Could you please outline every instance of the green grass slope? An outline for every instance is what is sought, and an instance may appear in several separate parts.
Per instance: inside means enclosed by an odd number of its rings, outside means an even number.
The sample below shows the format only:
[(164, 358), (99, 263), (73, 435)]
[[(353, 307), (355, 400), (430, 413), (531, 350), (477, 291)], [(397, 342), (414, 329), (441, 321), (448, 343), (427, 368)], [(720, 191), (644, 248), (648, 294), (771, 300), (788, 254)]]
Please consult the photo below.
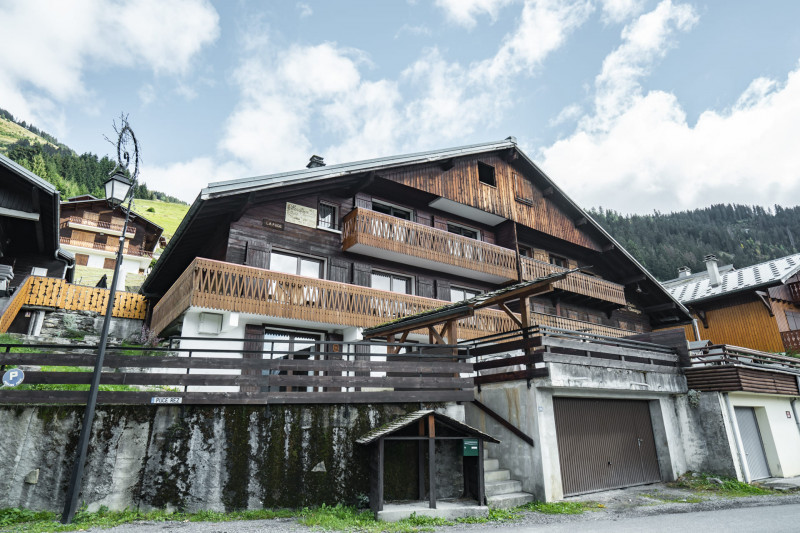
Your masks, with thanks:
[(133, 211), (164, 228), (164, 236), (169, 240), (174, 234), (177, 228), (189, 209), (190, 205), (182, 204), (170, 203), (154, 200), (134, 199), (134, 206)]
[(0, 153), (7, 154), (9, 146), (22, 139), (27, 139), (32, 142), (46, 144), (50, 144), (42, 138), (28, 130), (4, 118), (0, 117)]

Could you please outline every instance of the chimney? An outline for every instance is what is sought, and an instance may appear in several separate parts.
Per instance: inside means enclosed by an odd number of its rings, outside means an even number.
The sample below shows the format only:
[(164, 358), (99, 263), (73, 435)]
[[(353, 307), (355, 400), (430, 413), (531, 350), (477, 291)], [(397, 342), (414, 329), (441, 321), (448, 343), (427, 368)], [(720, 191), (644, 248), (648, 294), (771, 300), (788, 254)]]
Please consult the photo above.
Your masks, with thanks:
[(678, 278), (682, 278), (689, 277), (691, 274), (691, 269), (687, 266), (683, 266), (679, 268), (678, 269)]
[(306, 167), (307, 168), (313, 168), (326, 166), (323, 157), (316, 155), (312, 155)]
[(716, 287), (720, 285), (721, 281), (721, 277), (719, 271), (717, 262), (717, 258), (714, 254), (709, 254), (704, 257), (704, 262), (706, 263), (707, 269), (709, 276), (709, 280), (712, 287)]

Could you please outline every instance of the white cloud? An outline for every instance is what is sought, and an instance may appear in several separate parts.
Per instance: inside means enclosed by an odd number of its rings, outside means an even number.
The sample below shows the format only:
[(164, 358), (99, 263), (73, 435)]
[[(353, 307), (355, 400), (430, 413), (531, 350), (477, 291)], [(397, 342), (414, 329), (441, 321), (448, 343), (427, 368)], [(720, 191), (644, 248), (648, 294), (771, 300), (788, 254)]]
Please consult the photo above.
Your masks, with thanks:
[[(181, 75), (187, 72), (194, 58), (202, 48), (216, 39), (219, 33), (219, 16), (207, 0), (125, 0), (118, 2), (107, 0), (86, 0), (71, 2), (52, 2), (26, 0), (0, 5), (0, 18), (3, 22), (3, 38), (5, 42), (24, 43), (24, 46), (7, 47), (0, 55), (0, 102), (15, 102), (14, 112), (47, 128), (51, 123), (49, 111), (61, 103), (78, 101), (88, 106), (93, 106), (91, 90), (85, 86), (83, 78), (87, 70), (113, 66), (146, 68), (157, 74)], [(31, 28), (36, 28), (35, 35), (31, 35)]]
[(584, 117), (574, 134), (541, 150), (543, 167), (580, 205), (612, 208), (622, 212), (668, 211), (725, 202), (768, 205), (775, 203), (792, 204), (800, 197), (800, 152), (796, 148), (796, 126), (800, 121), (800, 63), (784, 82), (763, 78), (756, 78), (730, 108), (720, 111), (708, 110), (700, 115), (694, 126), (688, 124), (686, 114), (675, 95), (662, 91), (643, 93), (639, 80), (670, 45), (672, 32), (690, 27), (696, 17), (690, 9), (665, 1), (623, 31), (624, 43), (607, 58), (597, 80), (596, 113)]
[(415, 25), (403, 24), (397, 31), (394, 36), (394, 39), (397, 39), (406, 33), (413, 36), (421, 36), (419, 35), (429, 36), (432, 34), (431, 29), (424, 25)]
[(156, 98), (156, 91), (155, 87), (151, 84), (148, 83), (139, 88), (138, 94), (143, 106), (147, 106), (153, 102)]
[(562, 46), (570, 33), (585, 23), (593, 9), (591, 2), (584, 0), (561, 1), (557, 0), (528, 0), (524, 4), (520, 21), (514, 32), (506, 37), (503, 44), (495, 56), (481, 63), (480, 68), (476, 70), (476, 76), (487, 76), (491, 81), (517, 74), (524, 71), (531, 72), (540, 65), (548, 55)]
[(644, 0), (601, 0), (603, 16), (603, 20), (607, 23), (621, 23), (633, 16), (638, 15), (644, 8)]
[(299, 2), (295, 5), (299, 12), (299, 15), (302, 19), (313, 15), (313, 10), (310, 5), (304, 2)]
[(576, 120), (580, 116), (583, 110), (579, 104), (570, 104), (562, 109), (557, 116), (549, 121), (549, 126), (556, 126), (568, 122)]
[(189, 202), (193, 201), (197, 196), (202, 188), (209, 183), (242, 177), (247, 175), (247, 169), (241, 165), (234, 162), (220, 164), (210, 157), (198, 157), (186, 162), (175, 163), (164, 166), (147, 165), (143, 168), (140, 178), (150, 189), (157, 190)]
[(448, 19), (457, 24), (469, 28), (473, 28), (477, 23), (476, 17), (483, 14), (488, 15), (494, 23), (497, 18), (498, 14), (501, 9), (507, 5), (511, 4), (514, 0), (436, 0), (436, 5), (443, 9)]

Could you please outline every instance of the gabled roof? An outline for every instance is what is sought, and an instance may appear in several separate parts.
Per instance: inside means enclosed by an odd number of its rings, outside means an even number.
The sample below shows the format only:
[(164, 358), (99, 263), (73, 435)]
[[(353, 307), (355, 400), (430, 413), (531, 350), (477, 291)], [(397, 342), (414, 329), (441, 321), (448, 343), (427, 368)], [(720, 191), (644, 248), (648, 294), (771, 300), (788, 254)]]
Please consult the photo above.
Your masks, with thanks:
[(670, 280), (662, 283), (669, 293), (684, 304), (694, 303), (747, 290), (752, 290), (785, 283), (790, 278), (800, 272), (800, 254), (794, 254), (736, 270), (732, 265), (720, 266), (721, 283), (715, 287), (711, 285), (707, 271), (694, 274), (687, 277)]
[(495, 438), (455, 419), (428, 409), (423, 409), (406, 414), (384, 425), (374, 429), (356, 440), (358, 444), (366, 445), (400, 430), (433, 413), (436, 422), (440, 422), (463, 434), (468, 437), (476, 437), (488, 442), (497, 443), (501, 442)]
[[(100, 205), (104, 207), (109, 207), (106, 199), (99, 199), (89, 195), (85, 195), (71, 198), (67, 201), (61, 203), (62, 206), (89, 207), (96, 205)], [(156, 235), (155, 241), (157, 245), (159, 239), (163, 232), (163, 228), (135, 211), (131, 211), (131, 216), (130, 220), (138, 220), (144, 225), (149, 227), (151, 232)], [(119, 209), (123, 215), (127, 212), (126, 204), (114, 207), (112, 210)]]

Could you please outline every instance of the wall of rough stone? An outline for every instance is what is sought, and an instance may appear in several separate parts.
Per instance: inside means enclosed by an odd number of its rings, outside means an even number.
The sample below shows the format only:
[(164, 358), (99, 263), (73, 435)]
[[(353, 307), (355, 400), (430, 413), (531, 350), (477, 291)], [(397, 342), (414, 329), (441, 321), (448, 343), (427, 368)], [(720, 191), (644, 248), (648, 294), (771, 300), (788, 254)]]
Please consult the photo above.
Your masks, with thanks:
[[(99, 406), (95, 420), (80, 500), (92, 510), (104, 505), (111, 509), (138, 508), (163, 508), (196, 511), (202, 509), (225, 510), (249, 508), (299, 507), (327, 503), (363, 504), (369, 492), (368, 450), (354, 442), (358, 437), (396, 417), (419, 408), (419, 404), (394, 405), (244, 406), (209, 407), (197, 406)], [(61, 511), (76, 450), (83, 408), (78, 406), (12, 407), (0, 407), (0, 427), (4, 428), (0, 446), (0, 506)], [(437, 497), (456, 496), (463, 483), (458, 460), (452, 460), (443, 473), (437, 472)], [(417, 487), (416, 468), (398, 468), (393, 473), (392, 485)]]
[[(76, 333), (90, 336), (99, 336), (103, 326), (104, 318), (102, 314), (92, 311), (55, 310), (46, 312), (42, 325), (40, 336), (47, 337), (74, 337)], [(144, 321), (135, 319), (117, 318), (112, 318), (109, 334), (110, 338), (127, 340), (140, 335)]]

